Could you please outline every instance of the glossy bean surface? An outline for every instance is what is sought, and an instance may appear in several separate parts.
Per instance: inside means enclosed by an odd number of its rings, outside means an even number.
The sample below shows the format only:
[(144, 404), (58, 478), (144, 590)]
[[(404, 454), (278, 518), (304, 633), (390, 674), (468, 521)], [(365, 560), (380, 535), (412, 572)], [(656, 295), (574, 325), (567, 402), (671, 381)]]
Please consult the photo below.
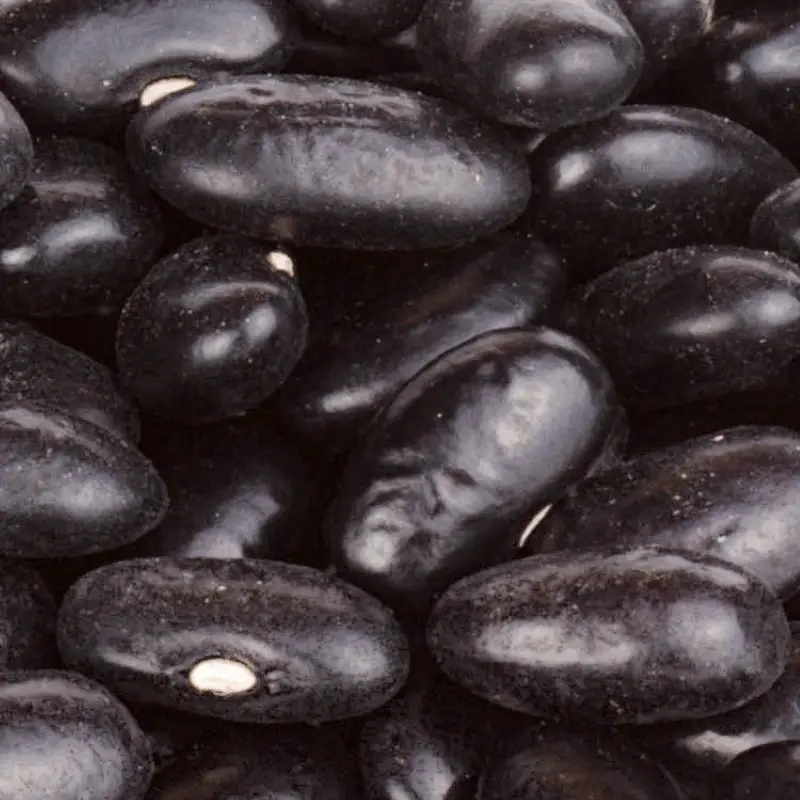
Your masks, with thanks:
[(776, 597), (748, 572), (710, 556), (650, 547), (611, 548), (533, 556), (486, 570), (457, 582), (440, 598), (428, 622), (428, 641), (433, 654), (446, 673), (470, 690), (508, 708), (530, 714), (581, 719), (595, 724), (650, 723), (709, 717), (738, 708), (767, 692), (785, 670), (790, 650), (790, 626)]
[(6, 206), (20, 195), (26, 185), (32, 169), (33, 155), (33, 142), (27, 126), (17, 110), (4, 95), (0, 94), (0, 165), (0, 208)]
[(467, 243), (505, 227), (522, 213), (530, 194), (530, 182), (523, 158), (503, 132), (456, 106), (407, 91), (361, 81), (309, 76), (252, 76), (209, 84), (175, 95), (138, 114), (128, 131), (128, 151), (131, 161), (159, 194), (189, 216), (212, 226), (257, 237), (305, 245), (367, 249), (413, 249)]
[(324, 28), (345, 37), (370, 40), (379, 40), (399, 33), (412, 25), (421, 11), (425, 0), (353, 0), (343, 3), (338, 0), (296, 0), (296, 5), (310, 20)]
[(306, 567), (265, 560), (182, 559), (167, 557), (116, 562), (85, 575), (68, 591), (58, 617), (58, 645), (64, 662), (101, 680), (125, 698), (233, 721), (265, 724), (291, 722), (317, 723), (365, 714), (384, 704), (403, 687), (408, 668), (407, 642), (390, 612), (370, 596), (331, 575)]
[(459, 577), (511, 557), (530, 517), (583, 475), (601, 458), (620, 421), (620, 410), (607, 374), (595, 357), (574, 339), (547, 329), (491, 332), (445, 354), (416, 376), (383, 411), (359, 446), (354, 449), (328, 515), (326, 531), (334, 561), (347, 577), (398, 608), (425, 609), (436, 594)]

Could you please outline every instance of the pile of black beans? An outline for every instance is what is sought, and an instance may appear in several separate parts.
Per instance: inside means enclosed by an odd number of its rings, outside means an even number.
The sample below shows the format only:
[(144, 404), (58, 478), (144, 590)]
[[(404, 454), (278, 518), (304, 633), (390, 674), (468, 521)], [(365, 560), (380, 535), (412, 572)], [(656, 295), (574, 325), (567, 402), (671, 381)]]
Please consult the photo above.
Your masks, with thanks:
[(800, 2), (785, 0), (0, 0), (0, 800), (794, 800), (800, 788)]

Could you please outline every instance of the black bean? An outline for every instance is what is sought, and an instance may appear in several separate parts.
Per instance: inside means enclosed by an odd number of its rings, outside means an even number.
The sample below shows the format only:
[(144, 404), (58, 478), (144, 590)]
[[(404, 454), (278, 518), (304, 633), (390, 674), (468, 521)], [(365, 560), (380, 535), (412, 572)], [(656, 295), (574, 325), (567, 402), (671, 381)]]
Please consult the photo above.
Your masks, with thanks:
[(173, 78), (199, 78), (221, 72), (269, 71), (284, 66), (291, 53), (294, 31), (291, 10), (285, 0), (227, 0), (210, 5), (201, 1), (150, 0), (134, 4), (121, 0), (64, 0), (49, 3), (9, 2), (0, 11), (0, 87), (35, 123), (79, 135), (94, 135), (100, 130), (122, 124), (135, 109), (141, 92), (152, 82)]
[(296, 441), (258, 419), (247, 419), (203, 428), (179, 429), (147, 450), (166, 486), (170, 499), (168, 514), (155, 530), (138, 541), (135, 546), (138, 554), (149, 556), (171, 555), (196, 558), (266, 558), (280, 560), (294, 560), (307, 552), (315, 533), (322, 476), (318, 459), (303, 451)]
[(53, 671), (0, 673), (0, 796), (9, 800), (41, 800), (52, 797), (61, 800), (143, 800), (152, 776), (153, 768), (149, 742), (125, 707), (98, 684), (77, 674)]
[(545, 130), (552, 130), (602, 116), (623, 102), (641, 76), (644, 56), (642, 44), (615, 0), (571, 0), (567, 3), (548, 0), (427, 0), (418, 23), (419, 53), (425, 69), (473, 106), (502, 122)]
[(20, 195), (26, 185), (32, 169), (33, 155), (33, 144), (30, 132), (19, 113), (4, 95), (0, 94), (0, 208), (5, 207)]
[(776, 597), (750, 573), (707, 555), (650, 547), (623, 549), (611, 548), (533, 556), (493, 568), (464, 579), (449, 588), (437, 604), (428, 623), (428, 642), (443, 670), (468, 689), (496, 703), (524, 713), (581, 718), (597, 724), (648, 723), (708, 717), (738, 708), (766, 692), (778, 680), (789, 659), (790, 626)]
[(743, 126), (701, 110), (658, 106), (630, 106), (613, 112), (603, 119), (550, 136), (531, 153), (530, 162), (535, 193), (530, 215), (540, 233), (557, 247), (580, 276), (591, 277), (618, 265), (623, 260), (670, 248), (703, 244), (746, 245), (749, 222), (758, 204), (776, 188), (798, 177), (796, 169), (772, 147)]
[(180, 559), (166, 557), (117, 562), (85, 575), (67, 593), (58, 617), (58, 645), (65, 664), (96, 677), (130, 700), (166, 706), (229, 720), (267, 724), (283, 722), (322, 722), (366, 714), (385, 703), (402, 688), (408, 669), (407, 644), (391, 613), (370, 596), (334, 577), (307, 567), (266, 560)]
[(122, 303), (157, 257), (164, 236), (156, 200), (140, 185), (122, 157), (106, 146), (85, 139), (41, 139), (36, 141), (36, 155), (28, 186), (18, 200), (0, 213), (0, 313), (18, 316), (53, 317), (95, 313)]
[(800, 262), (800, 178), (778, 188), (762, 201), (755, 211), (750, 228), (750, 242), (751, 246), (777, 252), (796, 262)]
[(56, 604), (53, 597), (38, 572), (26, 563), (0, 559), (0, 670), (28, 670), (54, 667), (56, 663), (55, 634)]
[(531, 190), (524, 160), (504, 133), (453, 105), (404, 90), (358, 81), (308, 76), (251, 76), (209, 84), (173, 96), (136, 115), (128, 131), (129, 159), (163, 197), (191, 217), (216, 227), (271, 240), (291, 241), (301, 245), (363, 249), (414, 249), (467, 243), (505, 227), (523, 212)]
[(588, 285), (580, 301), (580, 336), (604, 361), (627, 404), (641, 408), (661, 408), (723, 397), (738, 392), (771, 386), (800, 354), (800, 266), (774, 254), (730, 246), (704, 246), (658, 252), (623, 265), (598, 277)]
[(0, 320), (0, 400), (22, 399), (51, 406), (70, 416), (77, 417), (100, 427), (132, 444), (138, 441), (140, 428), (138, 414), (134, 406), (117, 388), (114, 375), (109, 369), (79, 351), (72, 349), (20, 322)]
[(339, 320), (313, 344), (281, 392), (281, 409), (293, 426), (307, 435), (346, 441), (362, 431), (379, 410), (421, 369), (449, 350), (489, 331), (526, 326), (540, 321), (560, 297), (566, 282), (566, 267), (556, 253), (533, 237), (504, 232), (465, 249), (458, 249), (440, 258), (433, 268), (406, 269), (402, 286), (390, 285)]
[(715, 779), (712, 792), (713, 800), (786, 800), (796, 796), (800, 790), (800, 740), (763, 745), (749, 750), (738, 757)]
[(610, 545), (660, 545), (707, 553), (751, 571), (784, 600), (800, 590), (800, 555), (796, 547), (796, 532), (800, 523), (800, 433), (786, 429), (754, 426), (724, 430), (641, 455), (575, 487), (557, 504), (526, 542), (524, 552), (529, 555)]
[(312, 21), (323, 28), (345, 37), (370, 40), (377, 40), (390, 37), (403, 31), (414, 23), (423, 5), (424, 0), (350, 0), (344, 3), (339, 0), (295, 0), (297, 7)]
[(166, 511), (167, 499), (165, 487), (150, 463), (130, 445), (99, 427), (50, 407), (19, 399), (0, 402), (0, 554), (27, 558), (54, 558), (87, 554), (115, 548), (139, 538), (158, 524)]
[(619, 421), (619, 408), (608, 376), (595, 357), (574, 339), (546, 329), (504, 331), (483, 335), (449, 352), (420, 372), (386, 407), (352, 455), (326, 522), (333, 560), (350, 579), (398, 608), (426, 609), (435, 594), (461, 576), (511, 557), (530, 516), (559, 496), (573, 482), (581, 478), (604, 453)]
[(157, 263), (128, 299), (121, 313), (116, 341), (117, 363), (121, 383), (145, 409), (189, 423), (218, 421), (241, 414), (263, 402), (286, 378), (305, 348), (308, 323), (305, 305), (295, 280), (293, 259), (267, 245), (232, 235), (215, 235), (193, 240)]
[(207, 739), (157, 777), (148, 800), (176, 800), (180, 798), (195, 800), (240, 800), (244, 798), (279, 798), (283, 800), (352, 800), (361, 796), (361, 790), (352, 764), (353, 754), (345, 751), (343, 743), (324, 730), (283, 728), (278, 731), (263, 729), (257, 733), (252, 731), (229, 731)]

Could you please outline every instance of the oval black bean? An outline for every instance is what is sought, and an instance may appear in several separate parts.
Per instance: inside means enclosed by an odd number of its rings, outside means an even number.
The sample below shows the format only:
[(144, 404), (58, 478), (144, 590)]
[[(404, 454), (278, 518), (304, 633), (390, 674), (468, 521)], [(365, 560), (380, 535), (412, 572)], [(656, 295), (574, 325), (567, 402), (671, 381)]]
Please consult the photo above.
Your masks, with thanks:
[(662, 408), (718, 398), (748, 390), (766, 388), (780, 379), (800, 352), (800, 266), (775, 254), (730, 246), (704, 246), (657, 252), (609, 271), (588, 284), (579, 302), (579, 336), (604, 361), (627, 404), (639, 408)]
[(783, 800), (797, 796), (800, 791), (800, 740), (763, 745), (751, 749), (736, 758), (713, 782), (712, 800)]
[(428, 640), (432, 653), (447, 674), (473, 692), (503, 706), (529, 714), (581, 719), (595, 724), (650, 723), (709, 717), (739, 708), (768, 691), (786, 668), (790, 647), (790, 626), (776, 597), (750, 573), (708, 555), (651, 547), (611, 548), (533, 556), (492, 568), (464, 579), (449, 588), (435, 606), (428, 624)]
[(149, 741), (125, 707), (100, 685), (78, 674), (55, 671), (14, 671), (0, 673), (0, 725), (3, 733), (0, 739), (0, 797), (17, 800), (41, 800), (47, 796), (63, 800), (143, 800), (154, 773)]
[(586, 280), (626, 260), (664, 249), (703, 244), (745, 245), (751, 216), (760, 202), (776, 188), (798, 177), (796, 168), (775, 149), (743, 126), (701, 110), (660, 106), (628, 106), (592, 123), (553, 134), (534, 150), (529, 160), (535, 194), (530, 208), (531, 220), (544, 238), (557, 247), (579, 276)]
[(318, 460), (305, 453), (296, 441), (258, 419), (245, 418), (234, 422), (168, 432), (145, 450), (165, 483), (171, 501), (166, 516), (156, 529), (135, 543), (136, 555), (153, 556), (171, 555), (192, 558), (262, 558), (293, 561), (306, 551), (316, 532), (321, 476)]
[(58, 617), (58, 644), (63, 661), (71, 667), (95, 677), (127, 699), (169, 707), (227, 720), (265, 724), (288, 722), (317, 723), (363, 715), (386, 703), (404, 684), (408, 669), (407, 642), (390, 612), (375, 599), (335, 577), (304, 566), (264, 560), (183, 559), (164, 557), (115, 562), (85, 575), (66, 594)]
[(124, 123), (135, 109), (141, 92), (154, 81), (175, 78), (199, 78), (220, 73), (280, 70), (291, 54), (295, 28), (290, 7), (284, 0), (226, 0), (210, 5), (202, 1), (148, 0), (137, 4), (120, 0), (63, 0), (54, 3), (10, 2), (0, 10), (0, 86), (35, 124), (80, 135), (92, 135)]
[(0, 554), (25, 558), (45, 558), (72, 557), (114, 549), (137, 539), (156, 526), (163, 517), (167, 506), (166, 489), (148, 460), (129, 444), (99, 427), (50, 407), (20, 399), (0, 402)]
[(800, 433), (786, 429), (750, 426), (721, 431), (640, 455), (570, 489), (527, 540), (522, 552), (527, 555), (597, 547), (603, 545), (660, 545), (707, 553), (751, 571), (784, 600), (800, 590), (800, 557), (796, 545), (796, 533), (800, 525)]
[(190, 217), (219, 228), (270, 240), (290, 241), (300, 245), (362, 249), (414, 249), (467, 243), (507, 226), (522, 213), (530, 195), (530, 181), (524, 159), (504, 133), (454, 105), (400, 89), (365, 82), (333, 78), (289, 75), (254, 76), (209, 84), (170, 97), (135, 116), (127, 134), (129, 158), (159, 194)]
[(338, 0), (295, 0), (297, 7), (313, 22), (323, 28), (345, 37), (370, 40), (378, 40), (390, 37), (399, 33), (410, 27), (416, 19), (425, 0), (349, 0), (343, 3)]
[(142, 406), (159, 415), (178, 419), (185, 423), (207, 423), (239, 415), (262, 403), (283, 383), (305, 348), (308, 324), (305, 304), (295, 281), (292, 258), (266, 245), (233, 235), (213, 235), (191, 241), (157, 263), (129, 297), (120, 316), (116, 340), (117, 365), (121, 384)]
[(345, 576), (399, 609), (425, 609), (436, 594), (461, 576), (511, 557), (530, 516), (549, 503), (593, 466), (607, 448), (621, 413), (608, 376), (596, 358), (574, 339), (546, 329), (491, 332), (445, 354), (418, 374), (385, 408), (365, 437), (353, 451), (327, 518), (326, 530), (333, 560)]
[(292, 729), (226, 732), (210, 736), (180, 757), (155, 779), (147, 800), (213, 800), (232, 800), (270, 798), (285, 800), (351, 800), (360, 796), (361, 790), (354, 767), (352, 753), (346, 752), (342, 742), (325, 729), (309, 728), (296, 730)]
[(33, 162), (33, 142), (26, 124), (16, 109), (4, 95), (0, 94), (0, 152), (3, 156), (0, 160), (0, 208), (5, 207), (21, 194), (30, 176)]
[(417, 372), (447, 351), (492, 330), (524, 327), (541, 320), (560, 298), (566, 283), (566, 268), (558, 254), (531, 236), (504, 232), (468, 248), (456, 250), (416, 269), (410, 264), (399, 287), (390, 282), (386, 289), (350, 311), (312, 344), (282, 390), (280, 400), (282, 415), (298, 430), (311, 437), (346, 442), (361, 432), (376, 414)]
[(118, 152), (88, 139), (37, 139), (33, 169), (26, 189), (14, 203), (0, 213), (0, 313), (17, 316), (54, 317), (98, 313), (110, 307), (119, 307), (156, 259), (163, 240), (162, 220), (154, 197), (142, 186)]
[(51, 406), (70, 416), (77, 417), (100, 427), (132, 444), (137, 444), (140, 428), (138, 412), (129, 399), (118, 390), (114, 374), (106, 367), (88, 356), (38, 332), (27, 324), (16, 321), (0, 320), (0, 401), (22, 399)]
[(57, 610), (54, 598), (36, 570), (24, 562), (0, 558), (0, 672), (8, 670), (30, 670), (56, 667), (55, 624)]
[(800, 178), (778, 188), (764, 199), (754, 212), (750, 227), (750, 246), (776, 252), (796, 262), (800, 262)]
[(567, 3), (550, 0), (427, 0), (417, 25), (420, 58), (426, 70), (458, 96), (487, 115), (506, 123), (550, 131), (599, 117), (621, 104), (633, 89), (642, 73), (644, 53), (640, 40), (615, 0), (571, 0)]

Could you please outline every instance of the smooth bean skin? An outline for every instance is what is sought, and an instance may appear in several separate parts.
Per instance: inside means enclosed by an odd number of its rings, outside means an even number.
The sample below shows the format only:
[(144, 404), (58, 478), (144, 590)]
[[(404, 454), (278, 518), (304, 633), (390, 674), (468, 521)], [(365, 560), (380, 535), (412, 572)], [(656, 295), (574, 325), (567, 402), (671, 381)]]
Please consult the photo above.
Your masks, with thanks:
[(711, 800), (784, 800), (796, 796), (800, 790), (800, 741), (789, 741), (764, 745), (750, 750), (737, 757), (714, 781)]
[(114, 374), (108, 368), (79, 351), (64, 345), (21, 322), (0, 320), (0, 400), (25, 399), (57, 408), (66, 414), (89, 422), (134, 445), (138, 442), (140, 428), (138, 412), (129, 399), (118, 390)]
[(156, 259), (163, 240), (161, 216), (153, 196), (139, 182), (119, 153), (90, 139), (37, 139), (33, 169), (26, 189), (18, 199), (0, 214), (0, 313), (17, 316), (42, 317), (71, 316), (98, 312), (121, 304)]
[(155, 530), (138, 541), (135, 546), (138, 556), (177, 556), (191, 558), (261, 558), (292, 561), (302, 552), (316, 520), (320, 476), (316, 462), (294, 441), (275, 428), (248, 418), (218, 425), (179, 430), (147, 451), (167, 487), (171, 502), (165, 518)]
[(559, 250), (581, 279), (587, 280), (625, 261), (657, 251), (700, 244), (746, 245), (749, 222), (758, 204), (775, 189), (798, 177), (796, 169), (776, 149), (740, 125), (698, 109), (663, 106), (630, 106), (614, 111), (602, 119), (552, 135), (534, 150), (529, 160), (535, 194), (530, 207), (530, 218), (541, 235)]
[(215, 800), (266, 800), (272, 798), (283, 800), (352, 800), (362, 794), (350, 763), (352, 756), (327, 732), (308, 728), (297, 731), (283, 727), (277, 730), (231, 732), (217, 735), (201, 743), (157, 776), (147, 800), (175, 800), (179, 798), (207, 798)]
[(776, 427), (744, 426), (713, 433), (644, 454), (609, 468), (606, 472), (569, 490), (528, 539), (522, 551), (527, 555), (588, 548), (606, 545), (658, 545), (708, 553), (752, 572), (784, 600), (800, 590), (800, 558), (796, 545), (796, 534), (800, 521), (800, 433)]
[(31, 173), (33, 160), (33, 142), (26, 124), (16, 109), (4, 95), (0, 94), (0, 155), (0, 204), (0, 208), (5, 207), (21, 194)]
[[(408, 643), (390, 612), (373, 598), (341, 580), (308, 567), (267, 560), (184, 559), (165, 557), (114, 562), (82, 577), (66, 594), (58, 617), (58, 646), (65, 664), (96, 677), (125, 698), (233, 721), (265, 724), (291, 722), (313, 724), (367, 714), (385, 703), (402, 688), (408, 672)], [(195, 688), (190, 678), (194, 665), (209, 658), (227, 658), (246, 665), (258, 678), (252, 690), (225, 695)]]
[(163, 517), (167, 506), (166, 489), (148, 460), (129, 444), (99, 427), (50, 407), (21, 399), (0, 401), (0, 554), (22, 558), (46, 558), (73, 557), (114, 549), (137, 539), (156, 526)]
[(796, 739), (800, 739), (800, 641), (797, 630), (793, 628), (792, 646), (788, 665), (785, 671), (769, 691), (739, 709), (706, 719), (652, 726), (635, 734), (638, 744), (679, 768), (681, 776), (714, 777), (738, 756), (756, 746)]
[(308, 76), (255, 76), (203, 85), (175, 95), (136, 115), (127, 133), (129, 159), (162, 197), (192, 218), (216, 227), (274, 241), (288, 241), (302, 246), (408, 250), (463, 244), (493, 233), (514, 221), (524, 210), (530, 194), (530, 180), (524, 160), (505, 133), (454, 105), (401, 89), (345, 79)]
[(587, 800), (683, 800), (684, 796), (666, 774), (650, 762), (621, 750), (609, 741), (593, 742), (589, 737), (576, 732), (545, 728), (539, 736), (523, 735), (515, 746), (488, 765), (482, 781), (481, 800)]
[(295, 0), (296, 5), (308, 18), (321, 27), (339, 35), (350, 38), (372, 40), (377, 40), (390, 37), (403, 31), (414, 23), (423, 5), (424, 0), (346, 0)]
[(144, 407), (159, 415), (197, 424), (223, 420), (243, 413), (264, 401), (282, 384), (300, 357), (306, 342), (308, 323), (305, 305), (293, 274), (285, 272), (272, 247), (233, 235), (213, 235), (193, 240), (157, 263), (127, 300), (119, 319), (116, 340), (117, 367), (121, 385)]
[(703, 246), (657, 252), (604, 273), (587, 286), (580, 300), (580, 337), (605, 362), (628, 406), (655, 409), (720, 398), (739, 392), (768, 387), (779, 380), (800, 352), (800, 266), (772, 253), (728, 246)]
[(715, 0), (617, 0), (619, 6), (634, 28), (645, 49), (645, 65), (640, 83), (649, 83), (672, 65), (678, 57), (694, 46), (707, 32), (711, 25), (714, 13)]
[(435, 594), (462, 576), (513, 556), (518, 540), (530, 517), (582, 476), (602, 457), (620, 419), (620, 409), (606, 372), (593, 355), (571, 337), (543, 328), (489, 333), (445, 354), (414, 377), (381, 413), (358, 446), (354, 448), (327, 517), (326, 531), (333, 561), (348, 578), (398, 609), (417, 610), (428, 608)]
[(102, 686), (78, 674), (58, 671), (15, 671), (0, 674), (0, 796), (17, 800), (40, 800), (51, 797), (60, 800), (143, 800), (153, 774), (152, 758), (148, 740), (126, 708)]
[(781, 13), (752, 14), (744, 19), (740, 16), (728, 17), (719, 16), (699, 47), (690, 53), (674, 72), (666, 76), (665, 80), (671, 100), (680, 105), (695, 106), (731, 119), (745, 126), (769, 142), (796, 164), (800, 162), (800, 147), (791, 132), (800, 119), (800, 68), (794, 55), (800, 46), (800, 17), (796, 4), (792, 4), (791, 10)]
[(338, 320), (326, 334), (313, 343), (281, 392), (281, 408), (284, 417), (297, 429), (310, 436), (332, 440), (349, 440), (362, 431), (377, 413), (414, 375), (444, 353), (490, 331), (529, 326), (541, 320), (562, 295), (566, 282), (566, 268), (557, 253), (534, 238), (520, 234), (503, 232), (471, 247), (450, 252), (426, 269), (408, 269), (400, 286), (391, 285)]
[(291, 8), (284, 0), (223, 0), (210, 5), (200, 0), (143, 0), (59, 0), (55, 4), (29, 0), (14, 0), (0, 9), (0, 90), (5, 91), (26, 117), (37, 125), (78, 135), (92, 135), (124, 125), (135, 110), (141, 91), (156, 80), (175, 77), (201, 78), (221, 73), (279, 70), (290, 57), (295, 33)]
[(778, 188), (762, 201), (754, 213), (750, 227), (750, 245), (755, 248), (759, 248), (776, 252), (796, 262), (800, 262), (800, 178)]
[(615, 0), (532, 0), (427, 0), (417, 25), (420, 59), (426, 71), (482, 112), (505, 123), (551, 131), (602, 116), (623, 102), (641, 76), (644, 57), (643, 46)]
[(0, 559), (0, 671), (41, 669), (56, 666), (55, 632), (56, 608), (55, 600), (37, 571), (24, 562)]
[(527, 557), (468, 577), (451, 586), (437, 603), (428, 622), (428, 643), (441, 668), (453, 679), (480, 696), (511, 709), (535, 715), (582, 719), (593, 724), (651, 723), (708, 717), (738, 708), (768, 691), (781, 675), (789, 659), (790, 629), (781, 606), (773, 594), (748, 572), (707, 555), (653, 547), (636, 547), (627, 549), (604, 548)]

